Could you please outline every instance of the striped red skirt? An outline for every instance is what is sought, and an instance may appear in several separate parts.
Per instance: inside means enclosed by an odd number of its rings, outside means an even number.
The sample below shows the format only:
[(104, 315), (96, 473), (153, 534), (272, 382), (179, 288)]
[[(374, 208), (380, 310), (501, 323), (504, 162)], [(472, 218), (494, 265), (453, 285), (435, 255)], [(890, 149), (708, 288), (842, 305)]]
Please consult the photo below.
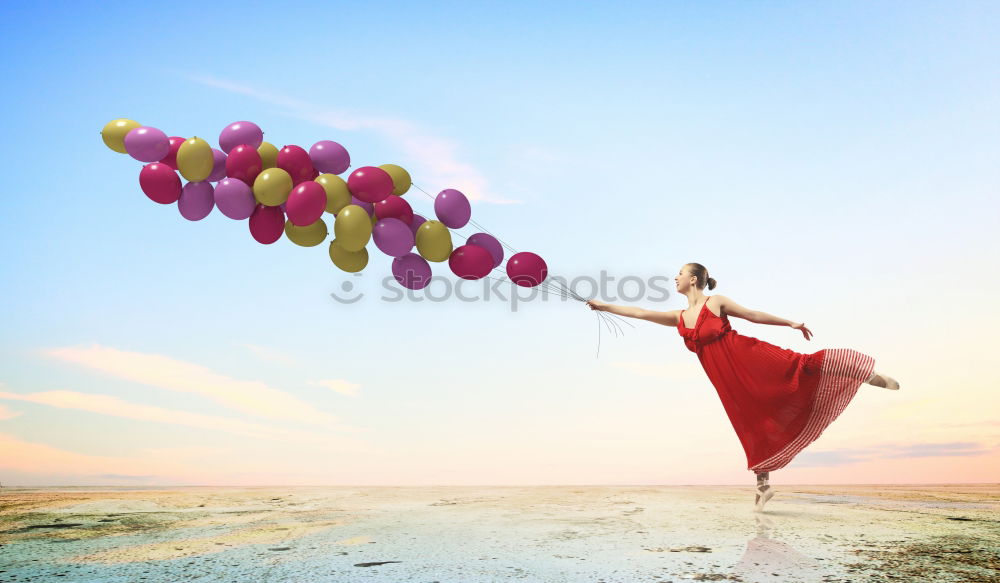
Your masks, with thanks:
[(695, 329), (683, 329), (681, 333), (689, 347), (694, 350), (717, 392), (745, 451), (749, 471), (762, 472), (780, 469), (817, 438), (845, 409), (860, 387), (874, 371), (874, 358), (850, 348), (825, 349), (809, 354), (798, 353), (752, 337), (741, 335), (729, 327), (728, 317), (719, 318), (706, 309)]

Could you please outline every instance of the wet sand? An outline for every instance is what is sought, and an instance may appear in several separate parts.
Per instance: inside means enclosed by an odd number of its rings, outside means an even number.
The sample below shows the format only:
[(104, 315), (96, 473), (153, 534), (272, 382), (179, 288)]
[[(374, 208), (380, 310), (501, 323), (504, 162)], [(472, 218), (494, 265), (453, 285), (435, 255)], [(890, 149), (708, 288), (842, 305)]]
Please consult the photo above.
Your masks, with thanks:
[(1000, 582), (1000, 485), (862, 486), (785, 486), (775, 483), (775, 495), (763, 513), (753, 512), (753, 487), (719, 486), (332, 487), (46, 488), (2, 488), (0, 496), (0, 583), (14, 581), (105, 583), (177, 581), (351, 582), (355, 581), (445, 583), (521, 580), (537, 582), (810, 581), (961, 581)]

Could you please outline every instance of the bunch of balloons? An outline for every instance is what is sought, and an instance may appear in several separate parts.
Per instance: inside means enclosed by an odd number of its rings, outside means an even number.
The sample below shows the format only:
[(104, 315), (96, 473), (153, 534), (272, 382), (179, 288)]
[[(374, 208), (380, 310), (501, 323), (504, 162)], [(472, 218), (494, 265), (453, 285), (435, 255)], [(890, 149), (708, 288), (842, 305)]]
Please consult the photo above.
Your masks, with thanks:
[[(155, 203), (176, 204), (181, 215), (192, 222), (203, 219), (216, 209), (231, 220), (248, 220), (250, 235), (261, 244), (272, 244), (284, 235), (293, 243), (307, 248), (321, 244), (330, 233), (323, 213), (334, 215), (333, 238), (329, 244), (329, 257), (340, 270), (353, 273), (365, 269), (369, 259), (367, 245), (371, 240), (382, 253), (392, 257), (393, 277), (407, 289), (423, 289), (431, 280), (430, 262), (447, 262), (452, 272), (463, 279), (482, 279), (504, 262), (504, 249), (498, 238), (480, 231), (467, 238), (466, 244), (454, 248), (451, 230), (464, 227), (471, 221), (471, 206), (466, 196), (456, 189), (444, 189), (434, 199), (435, 220), (415, 214), (403, 195), (412, 187), (410, 173), (396, 164), (358, 167), (345, 179), (340, 176), (350, 168), (350, 154), (341, 144), (324, 139), (308, 149), (289, 144), (280, 149), (266, 141), (260, 127), (249, 121), (232, 122), (221, 131), (216, 149), (201, 137), (169, 137), (162, 131), (125, 118), (108, 122), (100, 133), (107, 147), (145, 163), (139, 174), (140, 189)], [(546, 279), (548, 270), (543, 258), (531, 252), (518, 252), (507, 260), (505, 272), (513, 283), (525, 287), (536, 287)]]

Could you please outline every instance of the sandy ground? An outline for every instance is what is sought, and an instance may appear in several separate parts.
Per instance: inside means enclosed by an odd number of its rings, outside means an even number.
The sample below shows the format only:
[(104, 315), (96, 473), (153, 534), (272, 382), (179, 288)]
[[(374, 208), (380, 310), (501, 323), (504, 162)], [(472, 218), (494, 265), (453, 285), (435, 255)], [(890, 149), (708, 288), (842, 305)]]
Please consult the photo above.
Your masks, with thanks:
[(144, 581), (335, 582), (369, 581), (438, 583), (523, 580), (537, 582), (810, 581), (957, 581), (1000, 582), (1000, 485), (869, 486), (774, 486), (776, 494), (762, 514), (752, 511), (753, 487), (716, 486), (344, 487), (202, 487), (159, 489), (67, 488), (0, 488), (0, 581), (134, 582)]

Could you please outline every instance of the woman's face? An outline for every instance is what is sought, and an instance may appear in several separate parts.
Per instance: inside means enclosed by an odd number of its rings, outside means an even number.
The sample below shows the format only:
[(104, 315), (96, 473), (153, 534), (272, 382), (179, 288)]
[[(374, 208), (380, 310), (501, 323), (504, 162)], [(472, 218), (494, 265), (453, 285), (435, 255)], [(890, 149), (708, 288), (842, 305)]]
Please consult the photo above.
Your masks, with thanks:
[(679, 293), (686, 293), (694, 284), (694, 276), (691, 275), (687, 267), (682, 267), (675, 279), (676, 288)]

